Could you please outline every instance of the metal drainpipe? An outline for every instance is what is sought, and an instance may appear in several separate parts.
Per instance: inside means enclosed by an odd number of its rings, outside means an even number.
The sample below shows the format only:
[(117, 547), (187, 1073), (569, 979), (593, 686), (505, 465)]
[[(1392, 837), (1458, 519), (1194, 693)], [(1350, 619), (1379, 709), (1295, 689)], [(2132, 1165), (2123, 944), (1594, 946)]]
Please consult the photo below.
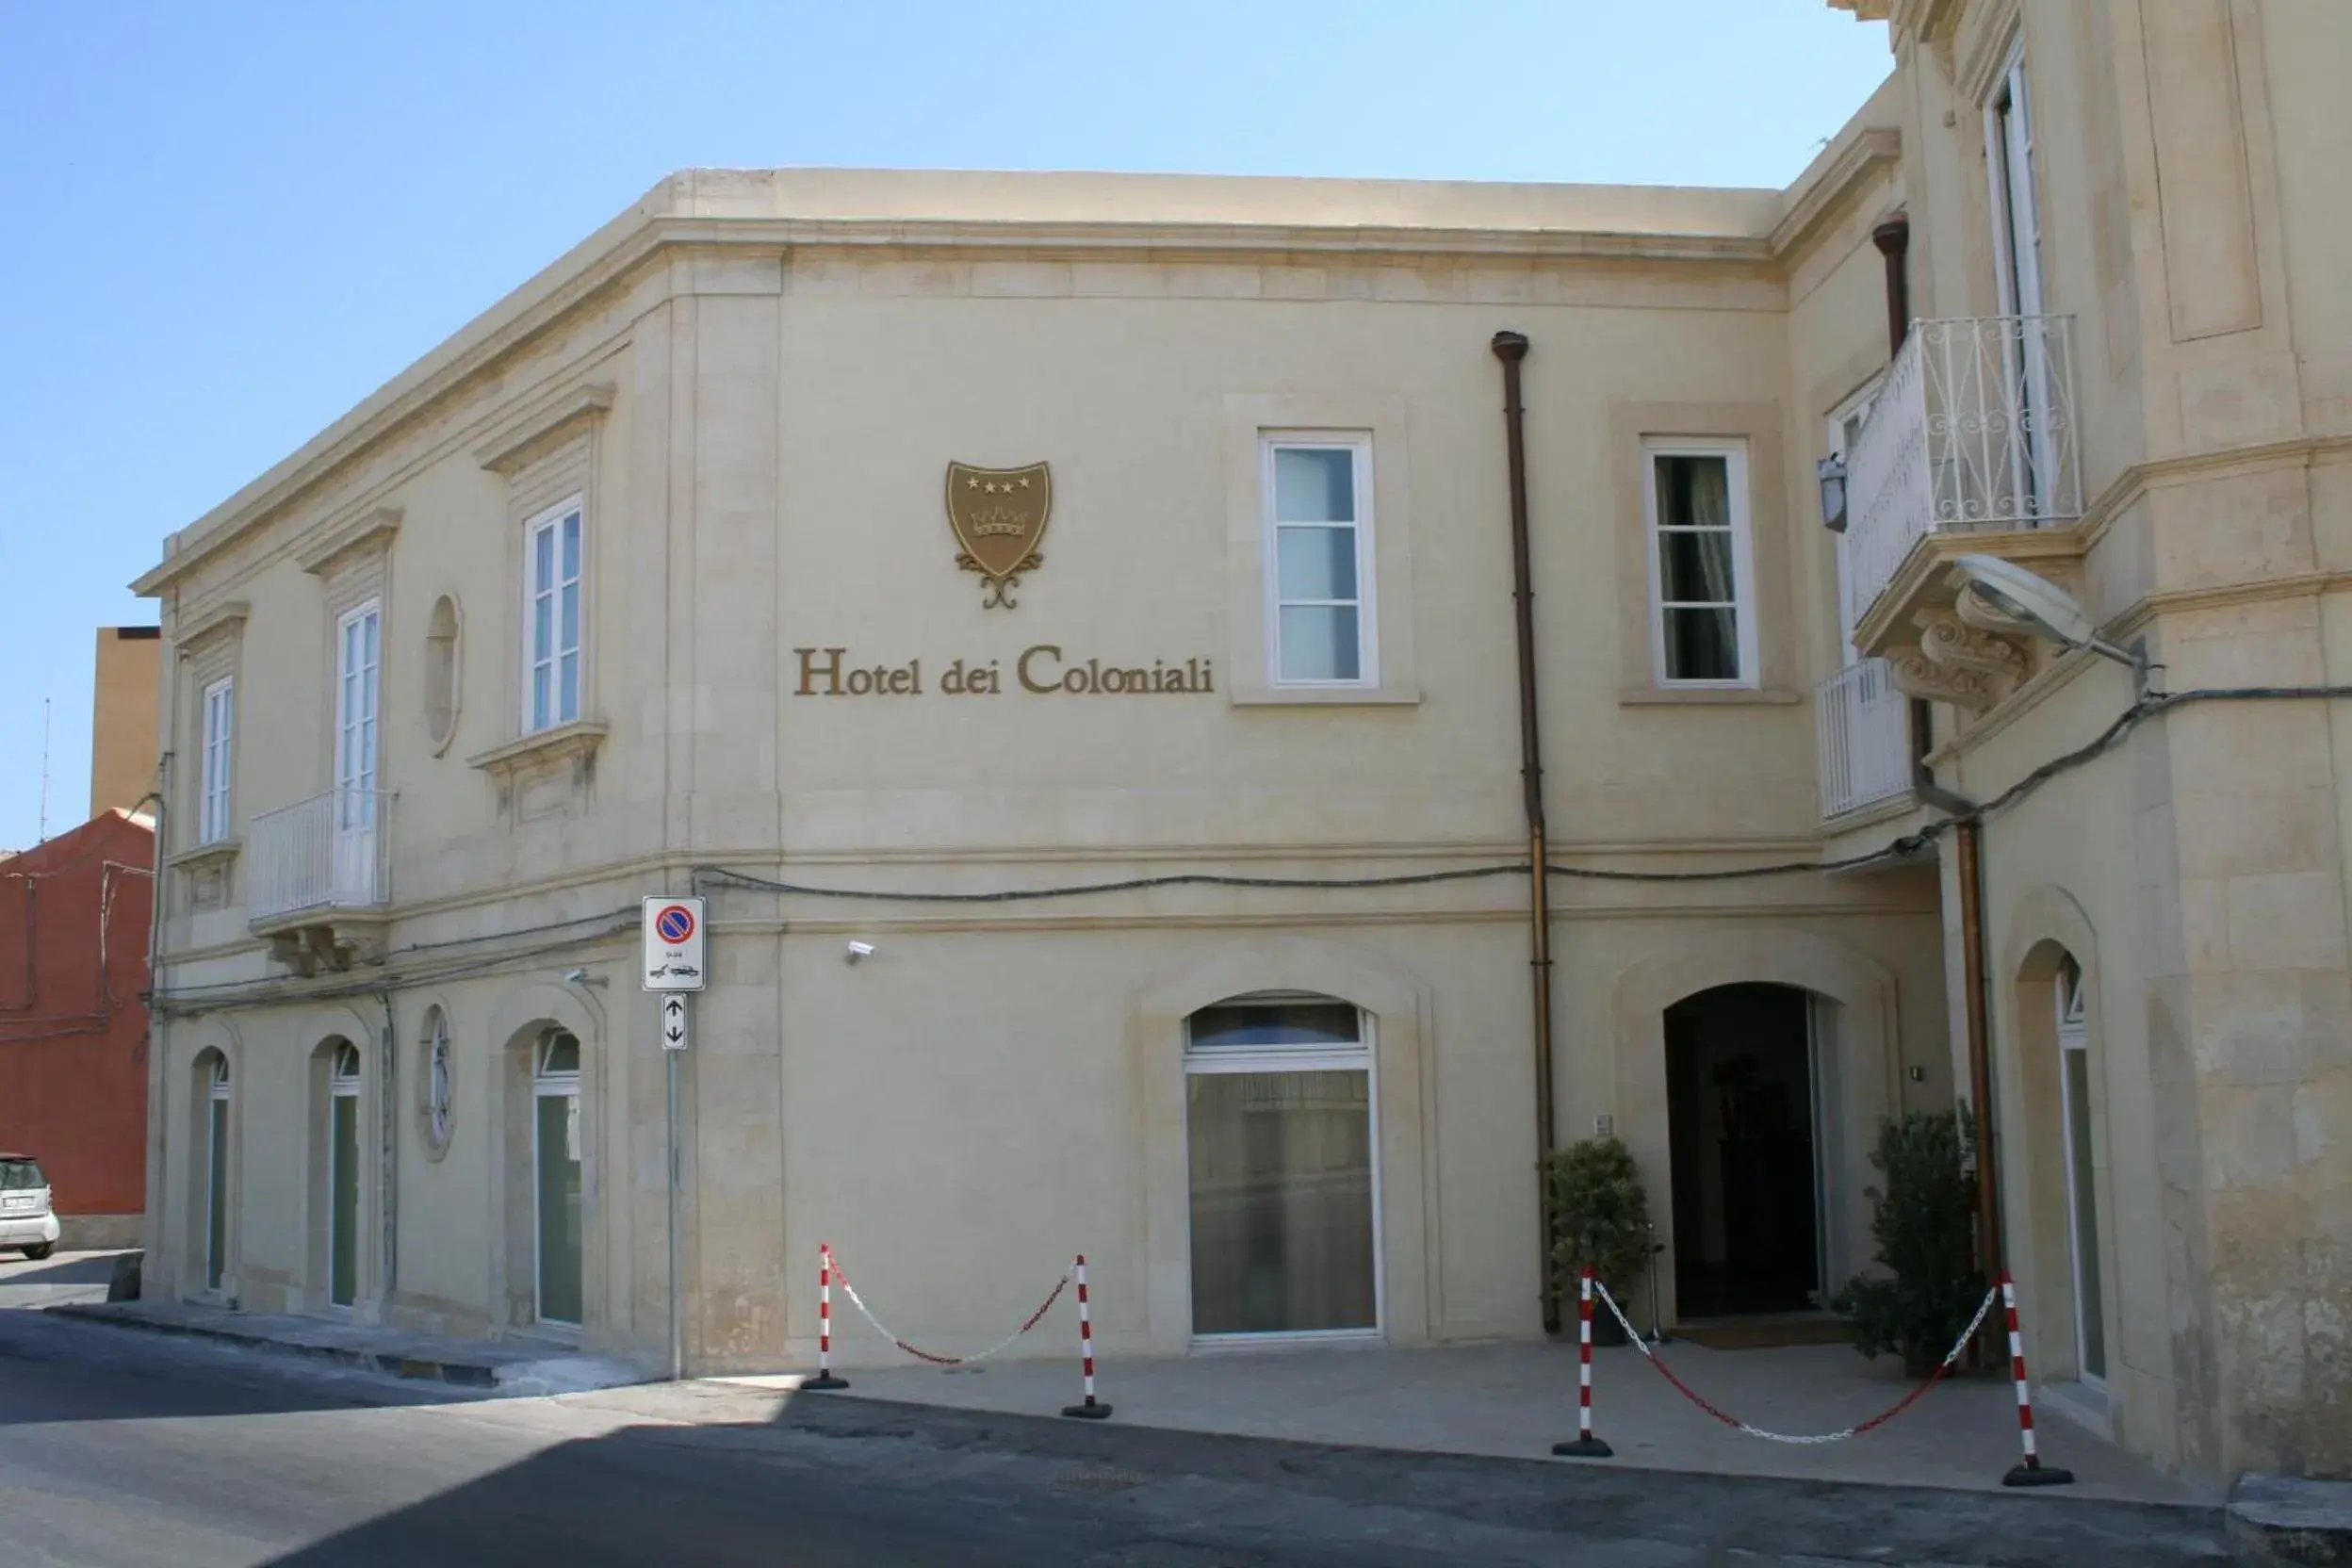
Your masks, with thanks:
[(374, 991), (385, 1016), (381, 1039), (379, 1089), (381, 1151), (380, 1157), (382, 1254), (379, 1321), (386, 1321), (398, 1280), (398, 1199), (397, 1188), (398, 1102), (395, 1015), (389, 987), (379, 985)]
[[(173, 754), (168, 750), (159, 753), (155, 776), (156, 789), (138, 804), (155, 803), (146, 997), (149, 1041), (149, 1116), (154, 1124), (155, 1175), (149, 1187), (155, 1195), (157, 1212), (141, 1230), (144, 1251), (155, 1252), (164, 1240), (162, 1220), (170, 1206), (168, 1015), (157, 1003), (165, 913), (165, 858), (169, 778)], [(144, 1282), (150, 1275), (144, 1255), (141, 1264), (141, 1298), (146, 1295)]]
[(1556, 1141), (1551, 1025), (1551, 976), (1546, 838), (1543, 795), (1521, 372), (1530, 341), (1522, 334), (1502, 330), (1492, 338), (1491, 350), (1501, 363), (1504, 384), (1517, 651), (1524, 809), (1528, 836), (1530, 959), (1537, 1142), (1536, 1178), (1539, 1200), (1539, 1273), (1544, 1328), (1547, 1333), (1559, 1333), (1562, 1315), (1552, 1263), (1552, 1206), (1547, 1165)]

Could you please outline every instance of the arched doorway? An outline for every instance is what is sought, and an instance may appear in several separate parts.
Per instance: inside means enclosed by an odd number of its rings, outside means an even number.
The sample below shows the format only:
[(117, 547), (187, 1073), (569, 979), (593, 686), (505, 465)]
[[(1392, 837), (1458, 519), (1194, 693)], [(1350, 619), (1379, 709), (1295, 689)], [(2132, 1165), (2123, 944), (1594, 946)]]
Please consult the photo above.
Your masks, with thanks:
[(532, 1155), (536, 1317), (541, 1323), (577, 1329), (583, 1321), (583, 1238), (580, 1040), (568, 1031), (551, 1028), (540, 1040), (534, 1056), (532, 1081)]
[(1683, 1319), (1818, 1310), (1825, 1298), (1827, 1204), (1821, 1128), (1835, 1126), (1832, 1060), (1818, 1040), (1815, 998), (1802, 988), (1741, 982), (1695, 992), (1668, 1007), (1664, 1019), (1676, 1315)]
[(327, 1085), (325, 1200), (328, 1266), (328, 1305), (349, 1310), (357, 1302), (360, 1247), (360, 1098), (363, 1072), (358, 1049), (347, 1039), (331, 1044)]
[(2098, 1212), (2086, 988), (2081, 967), (2070, 955), (2060, 963), (2054, 988), (2068, 1247), (2079, 1378), (2084, 1382), (2104, 1390), (2106, 1372), (2100, 1243)]

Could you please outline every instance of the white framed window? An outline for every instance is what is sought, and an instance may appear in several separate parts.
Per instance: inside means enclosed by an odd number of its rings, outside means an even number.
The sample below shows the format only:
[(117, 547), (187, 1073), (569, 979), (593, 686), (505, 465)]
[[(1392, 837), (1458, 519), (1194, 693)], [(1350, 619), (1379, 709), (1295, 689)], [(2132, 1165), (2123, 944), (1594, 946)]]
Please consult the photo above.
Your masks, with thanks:
[(1372, 687), (1379, 682), (1373, 551), (1371, 436), (1364, 433), (1270, 433), (1261, 436), (1268, 683), (1279, 687)]
[(229, 836), (234, 751), (234, 679), (225, 678), (207, 684), (202, 693), (203, 730), (198, 840), (203, 845), (221, 841)]
[(1643, 485), (1650, 559), (1653, 664), (1661, 687), (1744, 688), (1758, 685), (1758, 651), (1745, 442), (1736, 440), (1652, 438), (1644, 442)]
[(576, 721), (580, 715), (584, 636), (582, 623), (583, 504), (575, 497), (533, 518), (525, 528), (526, 584), (523, 712), (527, 733)]
[(2033, 162), (2034, 132), (2022, 41), (2014, 44), (2007, 62), (1985, 103), (1984, 117), (1991, 212), (2001, 315), (2043, 315), (2038, 214)]
[[(1850, 459), (1885, 378), (1878, 374), (1832, 411), (1827, 420), (1826, 444), (1829, 456), (1850, 469)], [(1854, 630), (1865, 605), (1857, 603), (1851, 560), (1850, 532), (1842, 531), (1834, 534), (1838, 578), (1843, 662), (1850, 665), (1860, 658), (1854, 641)]]
[(349, 833), (373, 828), (379, 765), (379, 723), (381, 667), (381, 613), (379, 601), (370, 600), (344, 613), (338, 621), (336, 771), (338, 830)]
[(1382, 1321), (1376, 1089), (1370, 1018), (1347, 1001), (1307, 993), (1256, 993), (1206, 1007), (1189, 1018), (1184, 1056), (1193, 1335), (1202, 1339), (1378, 1336)]

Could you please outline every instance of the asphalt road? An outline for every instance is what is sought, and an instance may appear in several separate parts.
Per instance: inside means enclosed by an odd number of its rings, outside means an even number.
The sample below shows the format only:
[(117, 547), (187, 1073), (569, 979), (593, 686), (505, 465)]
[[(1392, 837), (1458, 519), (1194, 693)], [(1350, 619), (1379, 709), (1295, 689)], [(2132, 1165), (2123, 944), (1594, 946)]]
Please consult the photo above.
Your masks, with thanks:
[(808, 1395), (792, 1400), (720, 1385), (658, 1386), (545, 1398), (467, 1398), (320, 1364), (6, 1309), (42, 1282), (14, 1264), (0, 1268), (0, 1565), (407, 1564), (923, 1565), (1071, 1564), (1086, 1568), (1273, 1568), (1277, 1565), (1576, 1564), (1578, 1568), (1823, 1568), (1823, 1564), (2065, 1564), (2066, 1568), (2151, 1568), (2220, 1561), (2216, 1522), (2206, 1512), (1456, 1460), (1200, 1437), (1101, 1425), (974, 1416)]

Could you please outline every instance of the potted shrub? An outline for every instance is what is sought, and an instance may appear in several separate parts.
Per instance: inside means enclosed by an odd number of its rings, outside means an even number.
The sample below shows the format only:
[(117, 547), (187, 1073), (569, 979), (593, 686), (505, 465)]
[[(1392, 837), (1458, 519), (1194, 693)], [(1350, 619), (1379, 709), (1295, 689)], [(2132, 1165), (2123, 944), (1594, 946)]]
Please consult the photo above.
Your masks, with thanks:
[(1884, 1183), (1866, 1189), (1874, 1208), (1871, 1225), (1876, 1262), (1891, 1276), (1856, 1276), (1835, 1298), (1832, 1309), (1850, 1318), (1853, 1343), (1868, 1358), (1888, 1350), (1900, 1353), (1907, 1375), (1922, 1378), (1932, 1372), (1984, 1298), (1986, 1282), (1976, 1263), (1973, 1231), (1974, 1186), (1968, 1170), (1973, 1133), (1965, 1114), (1915, 1113), (1883, 1121), (1873, 1162)]
[[(1634, 1159), (1623, 1141), (1610, 1137), (1579, 1141), (1551, 1155), (1547, 1171), (1552, 1207), (1552, 1260), (1560, 1298), (1574, 1307), (1582, 1267), (1591, 1262), (1599, 1279), (1622, 1304), (1650, 1261), (1652, 1245), (1643, 1186)], [(1596, 1298), (1592, 1331), (1596, 1343), (1624, 1344), (1625, 1336), (1613, 1315)]]

